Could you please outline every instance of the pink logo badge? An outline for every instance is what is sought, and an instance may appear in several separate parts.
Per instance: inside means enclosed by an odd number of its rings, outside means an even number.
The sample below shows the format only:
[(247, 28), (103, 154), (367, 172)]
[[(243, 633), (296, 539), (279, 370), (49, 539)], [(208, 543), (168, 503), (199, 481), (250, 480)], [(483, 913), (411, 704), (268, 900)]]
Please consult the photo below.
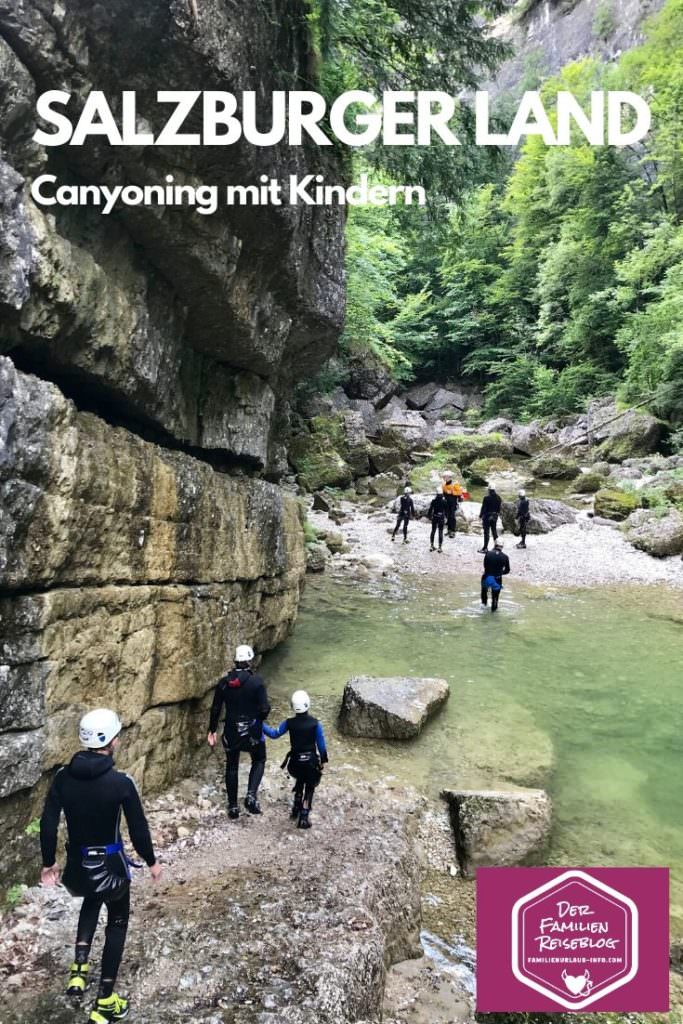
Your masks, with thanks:
[(664, 869), (480, 869), (477, 873), (477, 1007), (480, 1012), (545, 1010), (567, 1010), (664, 1011), (668, 1009), (668, 871)]

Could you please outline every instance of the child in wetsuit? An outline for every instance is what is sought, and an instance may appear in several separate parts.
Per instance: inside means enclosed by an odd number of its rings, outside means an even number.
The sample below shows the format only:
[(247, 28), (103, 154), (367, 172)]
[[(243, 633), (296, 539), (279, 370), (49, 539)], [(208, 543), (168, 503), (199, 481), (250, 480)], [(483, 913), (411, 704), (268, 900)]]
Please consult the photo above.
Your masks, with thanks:
[(264, 723), (263, 728), (265, 735), (272, 739), (276, 739), (288, 732), (290, 736), (291, 748), (282, 767), (287, 766), (290, 775), (295, 779), (294, 798), (291, 813), (292, 818), (297, 819), (297, 828), (306, 829), (312, 827), (309, 818), (314, 791), (321, 779), (323, 765), (329, 761), (322, 724), (308, 713), (310, 708), (310, 699), (306, 691), (297, 691), (292, 695), (291, 702), (294, 717), (285, 720), (275, 729)]

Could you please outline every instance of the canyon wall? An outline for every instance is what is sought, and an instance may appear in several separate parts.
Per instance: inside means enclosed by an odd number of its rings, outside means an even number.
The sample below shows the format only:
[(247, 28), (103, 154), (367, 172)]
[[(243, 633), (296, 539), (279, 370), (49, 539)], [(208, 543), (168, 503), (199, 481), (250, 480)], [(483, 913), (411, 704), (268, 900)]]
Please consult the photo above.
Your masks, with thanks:
[(98, 138), (81, 147), (39, 148), (33, 141), (36, 95), (51, 88), (67, 90), (77, 112), (91, 89), (103, 89), (115, 109), (123, 89), (136, 90), (142, 118), (158, 132), (169, 112), (155, 103), (157, 89), (255, 90), (261, 96), (276, 89), (313, 88), (304, 0), (245, 5), (223, 0), (122, 0), (109, 6), (84, 0), (0, 0), (0, 850), (0, 873), (12, 879), (28, 845), (23, 830), (36, 815), (52, 770), (72, 753), (78, 715), (96, 705), (116, 706), (126, 726), (120, 760), (148, 791), (186, 772), (205, 731), (206, 697), (238, 640), (266, 649), (283, 640), (294, 623), (305, 566), (300, 506), (278, 486), (288, 467), (284, 444), (292, 386), (316, 370), (334, 348), (343, 316), (343, 217), (339, 209), (318, 207), (228, 207), (208, 217), (186, 208), (124, 208), (109, 216), (87, 208), (39, 208), (30, 199), (29, 184), (40, 173), (53, 173), (64, 184), (163, 184), (167, 174), (182, 184), (254, 184), (262, 173), (275, 177), (316, 172), (341, 181), (344, 172), (334, 151), (284, 146), (111, 148)]

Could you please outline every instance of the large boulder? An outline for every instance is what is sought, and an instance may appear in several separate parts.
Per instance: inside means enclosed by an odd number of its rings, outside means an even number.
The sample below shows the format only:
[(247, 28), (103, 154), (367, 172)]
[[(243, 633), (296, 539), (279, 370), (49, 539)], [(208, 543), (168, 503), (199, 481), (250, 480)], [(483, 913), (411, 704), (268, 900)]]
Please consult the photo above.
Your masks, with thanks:
[(525, 425), (517, 424), (513, 426), (510, 437), (514, 451), (524, 455), (531, 456), (537, 454), (555, 443), (555, 439), (538, 420)]
[(439, 411), (448, 408), (457, 409), (463, 411), (467, 408), (467, 398), (464, 392), (451, 390), (443, 388), (439, 388), (431, 397), (425, 407), (425, 412)]
[(600, 489), (595, 496), (594, 512), (596, 516), (620, 522), (627, 519), (632, 512), (639, 506), (639, 500), (635, 495), (616, 489)]
[(598, 456), (610, 462), (622, 462), (626, 459), (647, 455), (656, 451), (661, 439), (663, 425), (660, 420), (648, 413), (632, 409), (626, 410), (620, 417), (618, 408), (614, 400), (602, 400), (592, 404), (589, 410), (589, 419), (592, 439), (602, 442), (598, 450)]
[(404, 395), (408, 408), (420, 410), (425, 408), (434, 394), (440, 390), (439, 384), (431, 383), (413, 385)]
[(485, 435), (460, 433), (453, 435), (438, 442), (433, 448), (436, 455), (452, 459), (464, 467), (468, 467), (478, 459), (487, 457), (506, 458), (512, 454), (512, 445), (509, 439), (501, 434), (491, 434)]
[(354, 477), (367, 476), (369, 471), (369, 444), (362, 414), (357, 411), (349, 410), (342, 413), (342, 420), (344, 436), (344, 457), (352, 472)]
[(643, 509), (633, 512), (629, 517), (626, 538), (633, 546), (656, 557), (665, 557), (683, 554), (683, 515), (678, 509), (672, 509), (664, 513), (660, 511)]
[(383, 498), (392, 498), (396, 496), (400, 488), (400, 480), (398, 476), (391, 473), (381, 473), (369, 479), (368, 484), (369, 494)]
[(405, 458), (404, 453), (398, 448), (394, 446), (390, 447), (375, 444), (371, 442), (368, 446), (368, 452), (370, 472), (374, 475), (387, 472), (391, 470), (398, 470)]
[(368, 356), (351, 360), (345, 385), (345, 392), (350, 399), (371, 400), (377, 409), (382, 408), (398, 390), (398, 385), (387, 368), (382, 364)]
[(513, 421), (505, 417), (496, 417), (485, 421), (479, 426), (478, 431), (482, 434), (498, 433), (510, 435), (514, 427)]
[[(563, 502), (552, 499), (540, 499), (532, 498), (529, 503), (530, 507), (530, 520), (528, 526), (528, 534), (545, 534), (561, 526), (575, 523), (577, 519), (577, 510)], [(517, 535), (519, 530), (517, 521), (515, 517), (516, 503), (504, 501), (501, 510), (501, 518), (505, 530)]]
[(380, 445), (387, 447), (396, 447), (406, 452), (411, 450), (425, 448), (431, 440), (431, 430), (420, 412), (403, 409), (397, 404), (390, 403), (382, 412), (381, 419), (382, 420), (378, 438)]
[(589, 494), (594, 493), (604, 487), (605, 481), (605, 477), (591, 470), (580, 474), (574, 485), (574, 490), (580, 494)]
[(463, 875), (467, 878), (473, 878), (478, 867), (498, 867), (542, 864), (549, 842), (552, 819), (552, 804), (545, 790), (525, 789), (510, 791), (490, 791), (446, 790), (442, 795), (448, 803), (455, 840), (457, 858)]
[(371, 401), (363, 399), (357, 399), (353, 400), (349, 400), (349, 406), (353, 411), (358, 412), (362, 416), (364, 427), (366, 434), (369, 438), (375, 438), (378, 436), (381, 424), (379, 415), (374, 405)]
[(477, 484), (488, 484), (492, 476), (499, 476), (500, 474), (510, 472), (513, 468), (511, 463), (505, 459), (492, 457), (487, 457), (474, 460), (469, 467), (468, 473), (468, 477), (471, 482)]
[(548, 479), (562, 479), (571, 480), (579, 476), (580, 469), (577, 463), (567, 456), (555, 452), (538, 454), (533, 460), (532, 467), (534, 475)]
[(291, 439), (289, 447), (289, 460), (296, 471), (299, 484), (304, 490), (315, 491), (327, 487), (347, 487), (352, 481), (353, 473), (341, 453), (346, 450), (346, 441), (342, 417), (337, 415), (331, 417), (315, 416), (310, 424), (310, 430), (296, 435)]
[(340, 730), (345, 734), (358, 737), (393, 739), (411, 739), (418, 735), (427, 721), (448, 699), (450, 689), (446, 680), (438, 678), (388, 677), (356, 677), (349, 680), (345, 687), (339, 721)]

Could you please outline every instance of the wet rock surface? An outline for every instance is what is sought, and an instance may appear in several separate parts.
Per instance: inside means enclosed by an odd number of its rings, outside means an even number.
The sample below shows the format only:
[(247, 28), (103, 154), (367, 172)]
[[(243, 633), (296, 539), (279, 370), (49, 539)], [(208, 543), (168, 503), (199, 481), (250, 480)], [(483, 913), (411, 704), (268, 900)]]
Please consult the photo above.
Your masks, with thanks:
[(635, 511), (629, 517), (625, 536), (633, 546), (654, 556), (660, 558), (683, 554), (683, 515), (680, 511), (672, 509), (662, 513), (645, 509)]
[(541, 863), (549, 842), (552, 810), (550, 797), (542, 790), (490, 791), (445, 790), (443, 796), (450, 809), (457, 856), (464, 877), (473, 878), (478, 867), (493, 866), (514, 866)]
[[(130, 995), (135, 1019), (145, 1024), (159, 1024), (159, 1020), (200, 1022), (326, 1024), (380, 1019), (386, 971), (390, 965), (420, 955), (420, 873), (414, 840), (421, 804), (413, 795), (385, 791), (373, 795), (367, 785), (356, 781), (354, 790), (324, 779), (317, 793), (310, 832), (297, 830), (289, 818), (290, 786), (273, 768), (267, 775), (262, 816), (227, 822), (220, 787), (202, 786), (189, 804), (190, 783), (184, 783), (184, 800), (171, 793), (154, 804), (150, 822), (161, 847), (165, 876), (156, 887), (147, 877), (134, 880), (132, 923), (119, 988)], [(78, 904), (63, 890), (30, 890), (5, 925), (0, 942), (3, 988), (12, 994), (12, 1006), (3, 1015), (3, 1024), (61, 1022), (74, 1018), (61, 993), (71, 958)], [(101, 931), (93, 958), (99, 957)]]
[(399, 677), (355, 677), (347, 682), (344, 691), (339, 721), (340, 730), (347, 735), (359, 737), (398, 739), (410, 739), (418, 735), (426, 723), (449, 698), (449, 684), (443, 679)]

